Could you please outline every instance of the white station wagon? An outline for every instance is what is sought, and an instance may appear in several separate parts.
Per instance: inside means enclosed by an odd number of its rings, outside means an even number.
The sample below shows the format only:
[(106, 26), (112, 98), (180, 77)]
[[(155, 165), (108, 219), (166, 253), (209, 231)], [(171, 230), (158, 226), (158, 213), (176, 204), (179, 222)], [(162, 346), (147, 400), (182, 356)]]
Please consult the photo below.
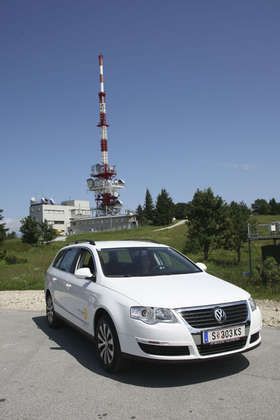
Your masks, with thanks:
[(200, 262), (196, 264), (169, 246), (143, 241), (87, 241), (67, 246), (60, 250), (47, 271), (45, 282), (46, 312), (49, 327), (57, 327), (61, 318), (94, 337), (98, 357), (104, 369), (114, 372), (120, 369), (124, 361), (129, 357), (169, 361), (185, 361), (210, 359), (250, 350), (259, 345), (261, 341), (260, 333), (262, 324), (260, 310), (247, 292), (238, 287), (206, 273), (206, 266)]

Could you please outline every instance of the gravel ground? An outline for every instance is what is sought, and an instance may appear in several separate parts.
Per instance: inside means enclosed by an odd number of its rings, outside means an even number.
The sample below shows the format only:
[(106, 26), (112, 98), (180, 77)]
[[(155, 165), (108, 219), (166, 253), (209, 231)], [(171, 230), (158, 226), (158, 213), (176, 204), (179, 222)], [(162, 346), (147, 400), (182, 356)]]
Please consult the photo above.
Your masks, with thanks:
[[(27, 291), (0, 291), (0, 309), (23, 310), (40, 311), (44, 311), (45, 309), (44, 292), (40, 290), (29, 290)], [(257, 303), (260, 308), (262, 312), (264, 324), (268, 326), (276, 326), (280, 327), (280, 302), (276, 301), (268, 300), (257, 300)]]
[(45, 309), (44, 290), (27, 290), (25, 291), (0, 291), (0, 309), (23, 310), (42, 311)]

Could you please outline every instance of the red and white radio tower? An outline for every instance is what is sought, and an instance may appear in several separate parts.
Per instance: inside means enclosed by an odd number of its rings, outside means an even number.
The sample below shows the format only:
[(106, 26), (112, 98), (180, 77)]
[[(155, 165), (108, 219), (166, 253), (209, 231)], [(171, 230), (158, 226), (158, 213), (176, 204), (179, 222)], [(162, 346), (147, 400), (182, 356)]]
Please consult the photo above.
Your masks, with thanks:
[(117, 175), (115, 166), (110, 165), (108, 161), (108, 148), (107, 127), (109, 126), (106, 119), (106, 94), (104, 90), (103, 56), (99, 54), (100, 85), (99, 100), (99, 122), (97, 126), (101, 128), (101, 148), (102, 160), (101, 164), (92, 165), (90, 178), (87, 179), (87, 183), (89, 190), (95, 192), (96, 210), (96, 216), (116, 215), (116, 214), (120, 213), (122, 207), (122, 203), (119, 198), (118, 190), (124, 187), (125, 183), (122, 179), (116, 179), (116, 175)]

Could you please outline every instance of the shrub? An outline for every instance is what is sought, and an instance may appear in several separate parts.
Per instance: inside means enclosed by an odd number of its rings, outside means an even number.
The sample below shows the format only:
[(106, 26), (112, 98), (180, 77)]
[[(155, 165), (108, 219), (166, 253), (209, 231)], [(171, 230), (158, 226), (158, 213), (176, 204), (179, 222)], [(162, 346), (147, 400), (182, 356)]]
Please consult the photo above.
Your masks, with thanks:
[(27, 259), (19, 257), (18, 257), (15, 255), (9, 255), (5, 257), (5, 262), (10, 265), (17, 264), (26, 263), (27, 261)]
[(262, 266), (259, 270), (259, 272), (260, 278), (263, 284), (269, 287), (273, 287), (277, 285), (280, 285), (280, 267), (276, 261), (273, 257), (270, 257), (265, 259)]
[(5, 249), (0, 249), (0, 261), (5, 259), (7, 252)]

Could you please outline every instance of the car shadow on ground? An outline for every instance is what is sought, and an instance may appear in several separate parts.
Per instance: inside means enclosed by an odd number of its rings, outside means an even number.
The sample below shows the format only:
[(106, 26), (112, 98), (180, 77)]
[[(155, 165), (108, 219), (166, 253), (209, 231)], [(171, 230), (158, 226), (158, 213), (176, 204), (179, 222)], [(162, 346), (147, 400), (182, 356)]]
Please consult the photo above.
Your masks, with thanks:
[(215, 359), (199, 362), (191, 362), (176, 364), (157, 364), (149, 362), (139, 361), (130, 361), (127, 369), (123, 372), (116, 374), (110, 374), (105, 372), (100, 366), (97, 359), (94, 348), (94, 343), (89, 338), (73, 328), (64, 324), (58, 329), (50, 329), (44, 316), (37, 316), (32, 318), (37, 327), (45, 334), (47, 335), (50, 341), (50, 351), (65, 351), (72, 355), (81, 365), (99, 375), (110, 378), (116, 381), (134, 385), (154, 388), (184, 386), (202, 382), (206, 382), (233, 375), (238, 374), (249, 366), (249, 362), (247, 358), (241, 354), (239, 354), (220, 359)]

